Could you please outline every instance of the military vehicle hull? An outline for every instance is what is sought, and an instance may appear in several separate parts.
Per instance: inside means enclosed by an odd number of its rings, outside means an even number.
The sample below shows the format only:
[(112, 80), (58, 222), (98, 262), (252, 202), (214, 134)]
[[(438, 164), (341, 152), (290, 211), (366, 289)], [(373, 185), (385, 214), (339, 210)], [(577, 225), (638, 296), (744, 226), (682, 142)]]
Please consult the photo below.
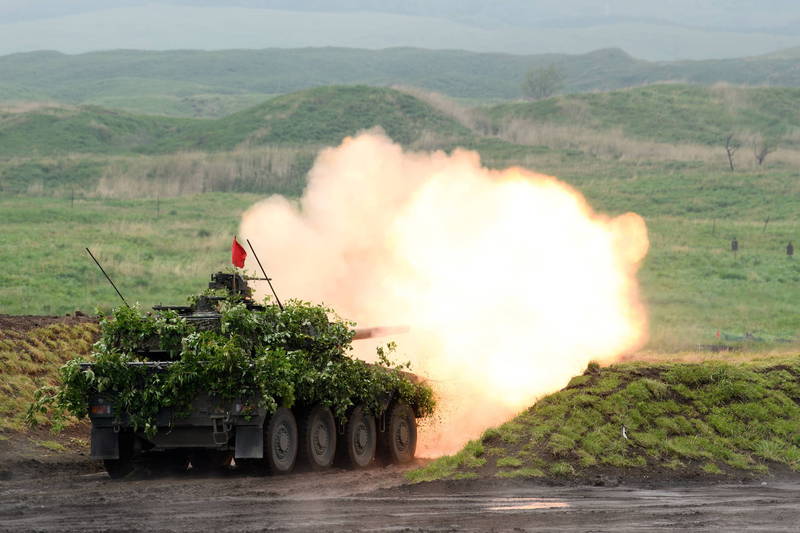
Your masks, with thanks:
[[(366, 468), (376, 463), (406, 463), (413, 460), (416, 448), (416, 416), (412, 409), (399, 400), (388, 397), (383, 399), (380, 417), (372, 416), (364, 406), (355, 406), (344, 420), (335, 421), (330, 409), (321, 405), (279, 408), (274, 414), (256, 406), (254, 399), (221, 400), (202, 393), (193, 399), (188, 408), (162, 407), (155, 418), (155, 432), (134, 428), (127, 414), (114, 412), (112, 398), (101, 395), (92, 396), (88, 410), (91, 423), (91, 458), (103, 460), (110, 477), (122, 477), (142, 466), (169, 472), (184, 470), (189, 467), (195, 470), (209, 470), (234, 464), (260, 473), (285, 474), (293, 471), (298, 461), (305, 468), (319, 470), (335, 465), (347, 468)], [(171, 362), (131, 363), (148, 366), (157, 372), (167, 367)], [(88, 370), (91, 364), (81, 365)]]
[[(170, 469), (196, 468), (204, 469), (226, 465), (233, 459), (238, 466), (247, 465), (257, 470), (278, 474), (291, 472), (297, 462), (312, 469), (328, 468), (336, 462), (343, 466), (362, 469), (377, 460), (405, 464), (413, 459), (416, 447), (416, 415), (413, 410), (390, 393), (375, 399), (379, 405), (377, 418), (363, 405), (354, 405), (345, 416), (336, 421), (331, 411), (326, 405), (294, 405), (291, 409), (280, 407), (269, 413), (253, 398), (221, 399), (202, 392), (181, 407), (161, 406), (150, 428), (135, 427), (128, 413), (114, 412), (115, 398), (98, 393), (89, 398), (88, 413), (92, 424), (91, 443), (91, 458), (103, 460), (110, 475), (115, 478), (125, 475), (142, 463)], [(219, 296), (200, 296), (191, 306), (155, 306), (154, 311), (173, 311), (200, 330), (218, 330), (221, 317), (214, 304), (224, 298)], [(142, 360), (126, 364), (146, 368), (148, 373), (165, 373), (174, 362), (174, 353), (161, 351), (158, 337), (143, 338), (136, 351)], [(252, 301), (251, 292), (245, 280), (237, 274), (215, 273), (209, 285), (209, 289), (222, 289), (239, 296), (249, 309), (265, 309)], [(355, 338), (368, 338), (397, 332), (399, 328), (363, 328), (355, 332)], [(419, 377), (401, 371), (408, 379), (418, 383)], [(85, 371), (92, 369), (92, 363), (82, 363), (80, 368)]]

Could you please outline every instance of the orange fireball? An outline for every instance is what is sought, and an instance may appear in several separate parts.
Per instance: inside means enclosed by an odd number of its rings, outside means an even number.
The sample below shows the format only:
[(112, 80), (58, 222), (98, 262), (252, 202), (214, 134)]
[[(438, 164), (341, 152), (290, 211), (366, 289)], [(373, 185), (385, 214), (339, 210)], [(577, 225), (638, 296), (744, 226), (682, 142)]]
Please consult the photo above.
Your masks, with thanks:
[[(481, 166), (478, 154), (469, 151), (409, 153), (379, 133), (363, 133), (321, 153), (310, 173), (308, 186), (299, 204), (275, 195), (253, 206), (243, 217), (241, 231), (266, 259), (281, 295), (325, 303), (361, 325), (409, 325), (411, 330), (399, 339), (401, 360), (410, 360), (415, 371), (430, 378), (440, 394), (441, 418), (435, 425), (421, 430), (419, 454), (432, 456), (455, 451), (468, 440), (532, 404), (540, 396), (560, 389), (591, 360), (609, 362), (643, 344), (646, 336), (646, 317), (638, 298), (637, 269), (648, 248), (647, 230), (640, 216), (630, 213), (614, 218), (595, 214), (579, 192), (554, 178), (517, 168), (494, 172)], [(357, 355), (368, 359), (372, 354), (359, 343)]]

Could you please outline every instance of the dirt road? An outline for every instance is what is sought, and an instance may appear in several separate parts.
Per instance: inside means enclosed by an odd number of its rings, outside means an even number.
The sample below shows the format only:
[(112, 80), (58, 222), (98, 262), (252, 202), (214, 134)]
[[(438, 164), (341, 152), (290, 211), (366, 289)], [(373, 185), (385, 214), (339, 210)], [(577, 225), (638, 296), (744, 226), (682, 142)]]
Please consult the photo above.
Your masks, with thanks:
[(394, 467), (363, 472), (332, 471), (324, 473), (304, 473), (281, 477), (258, 477), (231, 471), (214, 477), (188, 472), (176, 477), (146, 477), (112, 482), (104, 473), (76, 473), (74, 466), (61, 471), (55, 464), (51, 472), (30, 478), (0, 481), (0, 531), (290, 531), (494, 531), (543, 529), (553, 531), (639, 531), (653, 528), (706, 529), (737, 531), (750, 528), (768, 531), (797, 531), (800, 520), (800, 482), (779, 482), (710, 486), (677, 486), (654, 489), (619, 487), (554, 487), (538, 485), (471, 481), (404, 486), (402, 470)]

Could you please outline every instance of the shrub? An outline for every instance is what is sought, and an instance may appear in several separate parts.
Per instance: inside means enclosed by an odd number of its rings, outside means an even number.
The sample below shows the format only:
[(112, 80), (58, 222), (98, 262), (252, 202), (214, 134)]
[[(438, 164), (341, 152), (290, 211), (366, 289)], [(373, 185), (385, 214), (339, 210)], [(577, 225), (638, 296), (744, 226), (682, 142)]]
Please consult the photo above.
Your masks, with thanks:
[[(268, 305), (261, 309), (250, 309), (242, 302), (231, 299), (219, 303), (220, 324), (218, 329), (201, 329), (169, 309), (146, 314), (137, 307), (120, 307), (108, 318), (101, 320), (101, 340), (96, 343), (90, 366), (78, 357), (61, 367), (61, 386), (39, 389), (29, 410), (28, 421), (34, 421), (36, 413), (52, 410), (52, 417), (62, 418), (68, 413), (78, 417), (85, 416), (90, 397), (95, 394), (107, 394), (116, 413), (127, 413), (134, 428), (152, 434), (156, 431), (155, 420), (161, 407), (173, 407), (180, 413), (187, 413), (192, 399), (202, 392), (222, 400), (243, 399), (270, 413), (281, 405), (290, 407), (297, 402), (307, 405), (318, 403), (329, 406), (337, 417), (344, 418), (350, 406), (363, 404), (376, 415), (382, 410), (382, 398), (395, 395), (410, 405), (420, 417), (430, 415), (435, 405), (432, 389), (428, 385), (413, 381), (404, 371), (409, 365), (396, 365), (388, 359), (395, 346), (378, 349), (379, 363), (372, 366), (348, 355), (354, 332), (350, 323), (334, 317), (330, 309), (299, 301), (290, 301), (282, 308)], [(165, 352), (172, 361), (159, 370), (129, 363), (148, 359), (140, 353), (143, 348)]]

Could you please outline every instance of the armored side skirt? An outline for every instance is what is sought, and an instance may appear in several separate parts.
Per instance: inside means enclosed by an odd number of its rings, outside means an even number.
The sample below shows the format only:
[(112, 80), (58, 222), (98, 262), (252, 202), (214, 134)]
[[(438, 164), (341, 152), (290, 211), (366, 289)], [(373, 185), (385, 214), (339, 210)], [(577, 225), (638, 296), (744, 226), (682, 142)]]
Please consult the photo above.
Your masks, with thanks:
[(91, 459), (119, 459), (119, 434), (111, 427), (93, 427), (91, 433)]
[[(233, 402), (224, 405), (218, 402), (213, 402), (206, 395), (195, 398), (187, 416), (177, 417), (171, 408), (161, 408), (156, 419), (157, 431), (151, 436), (140, 430), (134, 433), (127, 416), (118, 416), (109, 409), (90, 409), (90, 418), (92, 422), (91, 455), (92, 459), (120, 459), (120, 435), (134, 437), (123, 444), (133, 446), (132, 450), (122, 450), (123, 455), (128, 452), (134, 455), (146, 451), (160, 451), (178, 449), (207, 449), (233, 452), (235, 458), (261, 458), (263, 454), (263, 429), (267, 413), (262, 409), (247, 409), (242, 402)], [(92, 405), (109, 405), (103, 399), (97, 399)]]

